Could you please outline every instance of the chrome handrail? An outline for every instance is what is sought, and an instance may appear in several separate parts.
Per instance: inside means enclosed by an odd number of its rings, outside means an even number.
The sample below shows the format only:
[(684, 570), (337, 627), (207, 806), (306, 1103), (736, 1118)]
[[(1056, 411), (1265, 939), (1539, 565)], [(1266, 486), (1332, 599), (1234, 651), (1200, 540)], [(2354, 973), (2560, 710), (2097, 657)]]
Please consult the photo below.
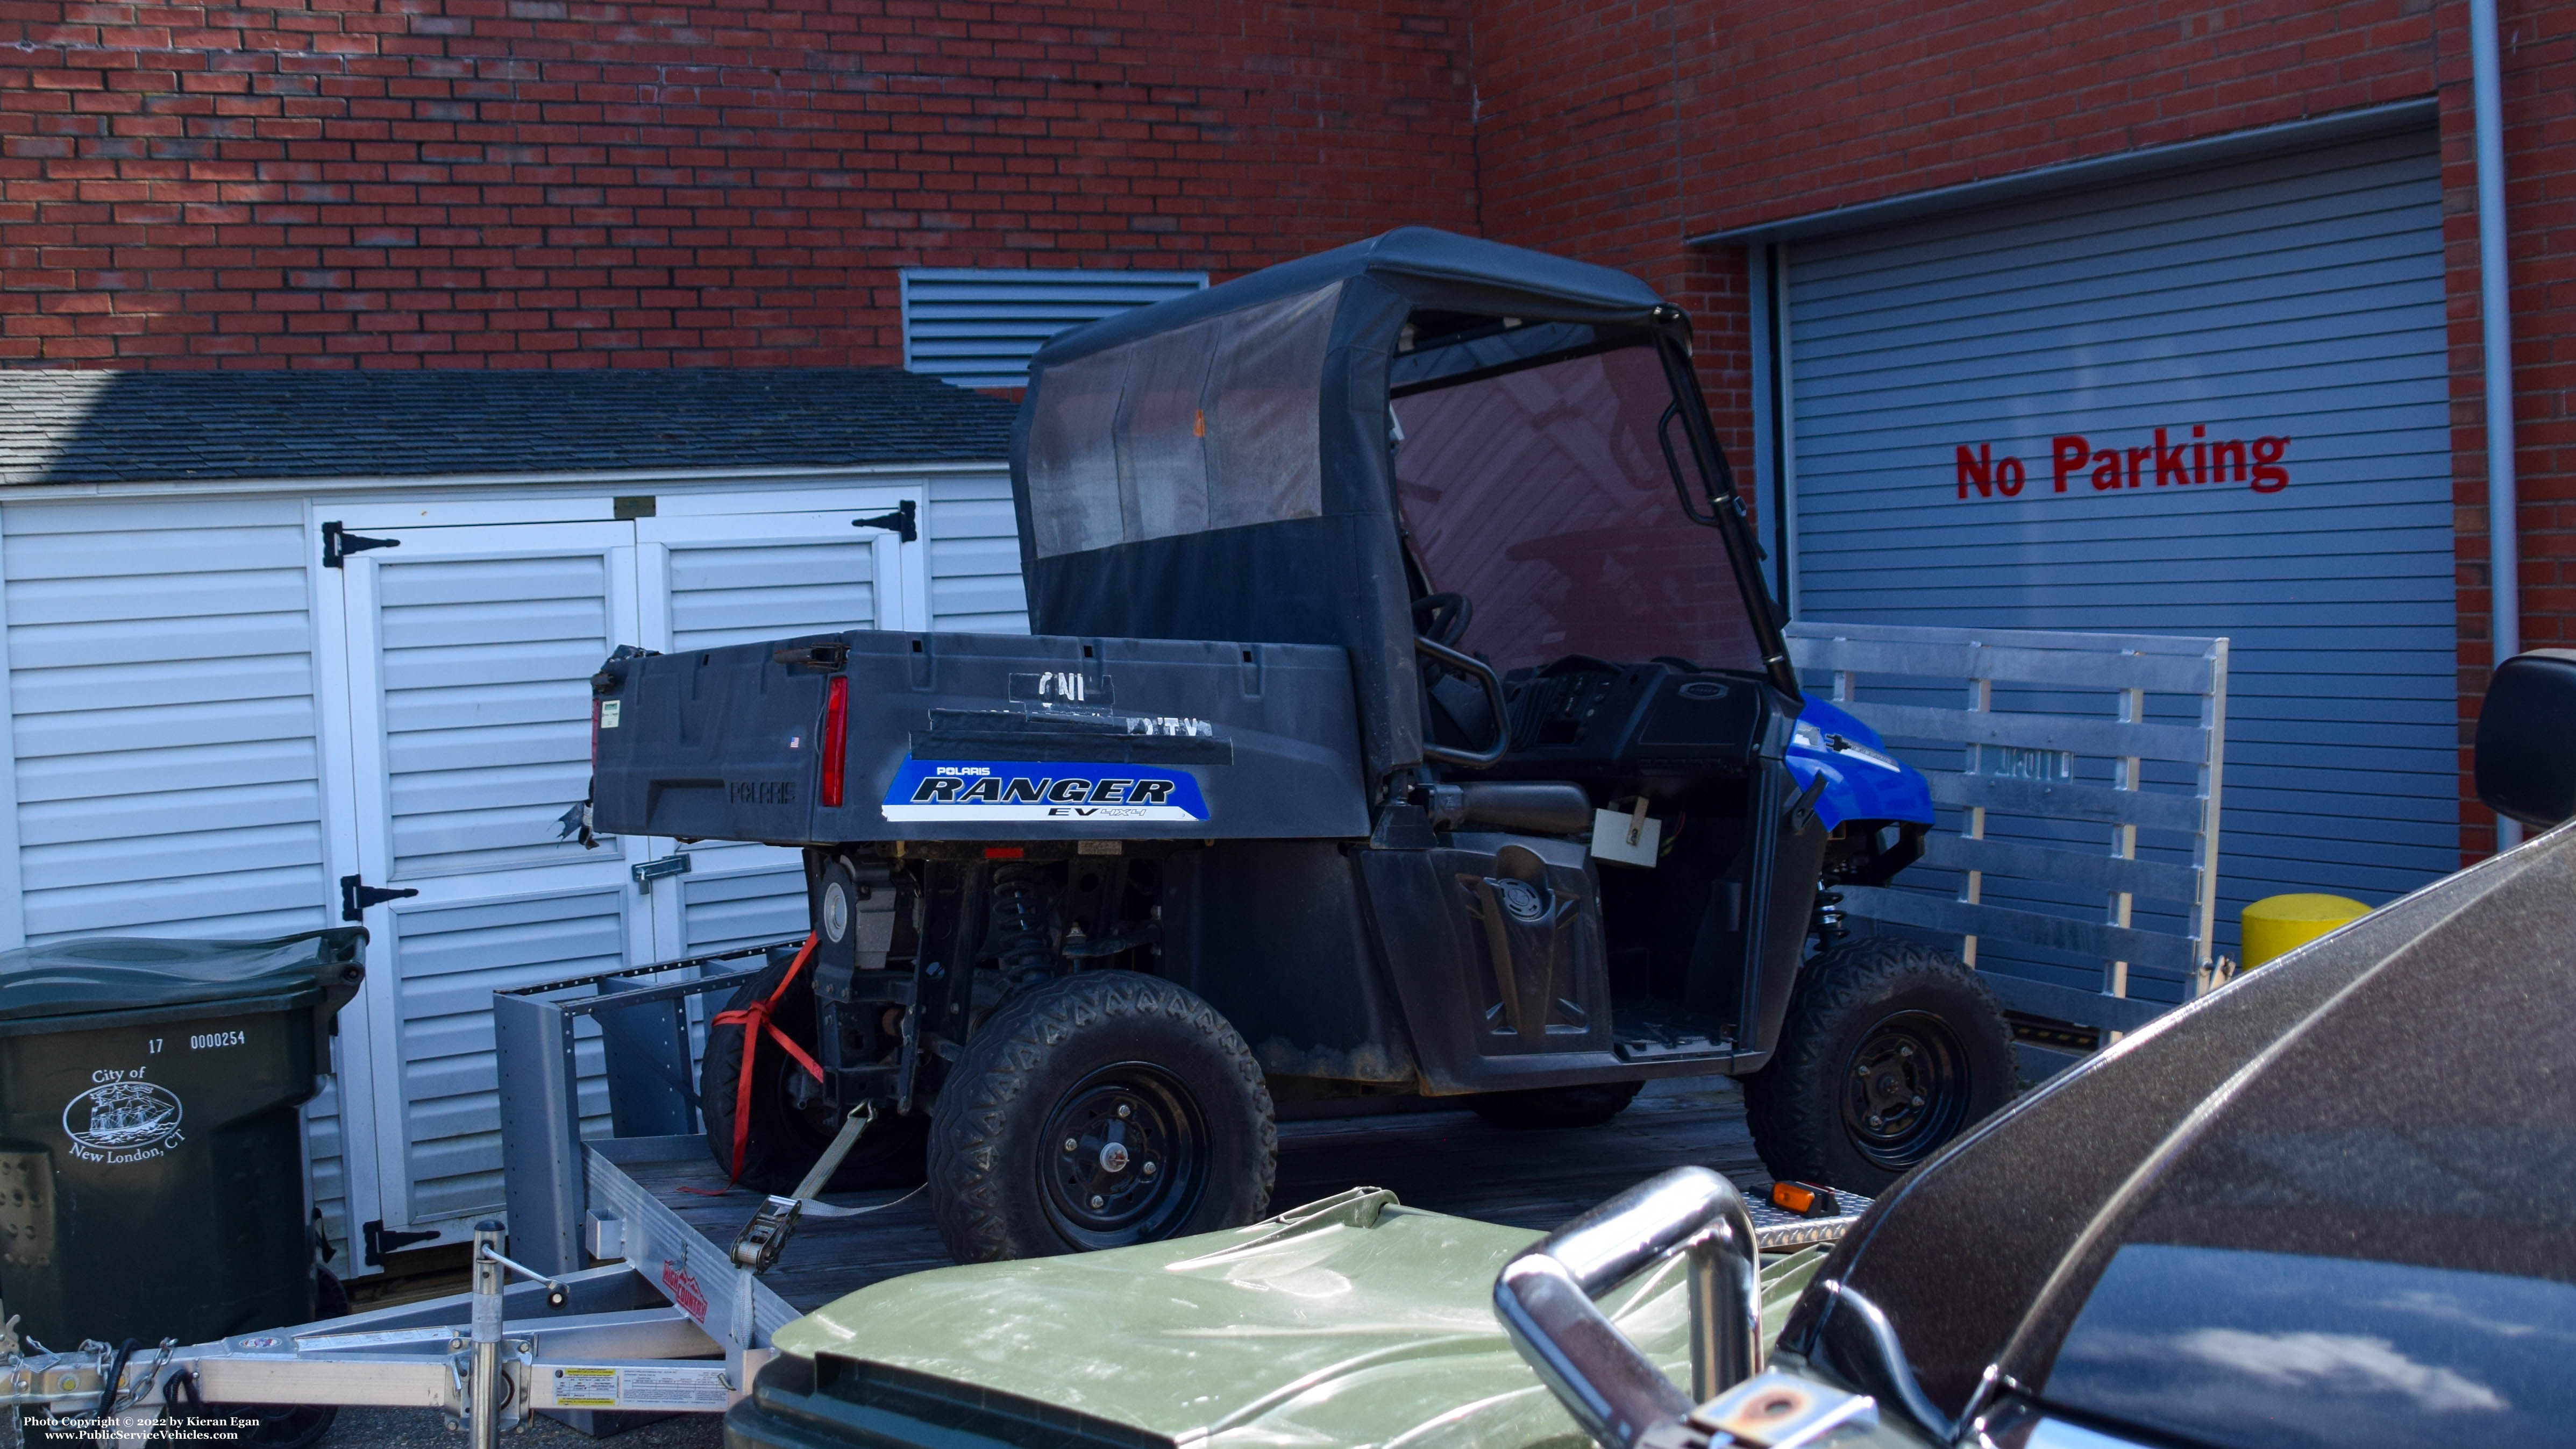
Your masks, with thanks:
[[(1515, 1347), (1583, 1427), (1608, 1449), (1633, 1449), (1642, 1436), (1759, 1372), (1762, 1363), (1758, 1248), (1747, 1203), (1727, 1178), (1706, 1168), (1682, 1166), (1623, 1192), (1515, 1256), (1504, 1268), (1493, 1291), (1496, 1311)], [(1593, 1300), (1639, 1271), (1678, 1252), (1686, 1253), (1693, 1391), (1687, 1396), (1600, 1312)]]

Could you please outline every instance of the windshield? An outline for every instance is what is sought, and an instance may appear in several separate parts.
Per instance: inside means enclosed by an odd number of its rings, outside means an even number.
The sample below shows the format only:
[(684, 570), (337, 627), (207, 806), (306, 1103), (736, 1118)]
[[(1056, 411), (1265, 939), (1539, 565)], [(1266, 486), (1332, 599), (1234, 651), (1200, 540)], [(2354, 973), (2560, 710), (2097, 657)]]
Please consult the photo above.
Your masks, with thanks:
[(1673, 655), (1706, 667), (1759, 673), (1763, 654), (1722, 537), (1684, 516), (1659, 430), (1669, 425), (1671, 450), (1693, 498), (1708, 497), (1685, 435), (1661, 356), (1648, 342), (1412, 390), (1393, 402), (1398, 501), (1410, 543), (1433, 591), (1464, 594), (1473, 612), (1459, 645), (1506, 672), (1580, 654), (1626, 663)]

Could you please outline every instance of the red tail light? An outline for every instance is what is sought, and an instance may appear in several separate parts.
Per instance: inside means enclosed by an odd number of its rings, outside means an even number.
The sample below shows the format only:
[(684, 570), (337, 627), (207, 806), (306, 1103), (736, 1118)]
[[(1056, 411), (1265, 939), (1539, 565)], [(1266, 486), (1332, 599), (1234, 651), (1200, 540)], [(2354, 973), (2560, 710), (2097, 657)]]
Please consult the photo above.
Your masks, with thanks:
[(820, 803), (826, 807), (841, 807), (844, 798), (847, 712), (847, 676), (836, 675), (829, 680), (821, 743), (820, 786)]

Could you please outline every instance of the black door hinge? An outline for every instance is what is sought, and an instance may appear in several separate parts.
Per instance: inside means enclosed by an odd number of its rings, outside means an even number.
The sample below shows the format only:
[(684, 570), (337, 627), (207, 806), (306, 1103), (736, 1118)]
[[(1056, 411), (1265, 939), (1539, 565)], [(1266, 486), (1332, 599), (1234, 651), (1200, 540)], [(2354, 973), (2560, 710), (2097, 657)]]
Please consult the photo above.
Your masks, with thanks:
[(362, 922), (365, 909), (398, 899), (416, 897), (420, 892), (414, 888), (379, 888), (366, 886), (359, 875), (348, 875), (340, 878), (342, 918), (345, 922)]
[(363, 1223), (364, 1263), (369, 1266), (383, 1266), (385, 1255), (411, 1245), (434, 1240), (438, 1235), (435, 1230), (387, 1230), (380, 1219)]
[(907, 499), (901, 502), (895, 512), (853, 520), (853, 527), (886, 529), (896, 533), (902, 542), (910, 543), (918, 540), (917, 510), (915, 501)]
[(339, 521), (326, 521), (321, 526), (323, 545), (323, 566), (340, 569), (344, 558), (351, 554), (375, 549), (400, 547), (400, 539), (367, 537), (345, 532)]

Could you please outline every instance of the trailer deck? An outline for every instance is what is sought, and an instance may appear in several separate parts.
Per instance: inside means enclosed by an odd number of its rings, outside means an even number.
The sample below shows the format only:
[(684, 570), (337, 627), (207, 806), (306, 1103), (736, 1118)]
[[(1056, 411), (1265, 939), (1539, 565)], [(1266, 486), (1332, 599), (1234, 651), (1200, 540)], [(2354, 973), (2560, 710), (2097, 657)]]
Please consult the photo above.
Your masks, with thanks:
[[(1653, 1084), (1613, 1123), (1592, 1129), (1533, 1131), (1498, 1128), (1464, 1109), (1405, 1111), (1281, 1123), (1274, 1209), (1293, 1207), (1360, 1185), (1387, 1187), (1410, 1206), (1545, 1231), (1667, 1167), (1697, 1163), (1723, 1172), (1759, 1201), (1770, 1180), (1753, 1152), (1736, 1083), (1713, 1077)], [(888, 1190), (828, 1195), (822, 1200), (836, 1206), (880, 1208), (863, 1218), (806, 1219), (763, 1284), (805, 1313), (876, 1281), (949, 1263), (933, 1226), (926, 1196)], [(624, 1142), (611, 1149), (624, 1176), (711, 1244), (729, 1244), (764, 1196), (745, 1188), (724, 1192), (724, 1174), (697, 1139), (658, 1139), (654, 1148), (638, 1153)]]

